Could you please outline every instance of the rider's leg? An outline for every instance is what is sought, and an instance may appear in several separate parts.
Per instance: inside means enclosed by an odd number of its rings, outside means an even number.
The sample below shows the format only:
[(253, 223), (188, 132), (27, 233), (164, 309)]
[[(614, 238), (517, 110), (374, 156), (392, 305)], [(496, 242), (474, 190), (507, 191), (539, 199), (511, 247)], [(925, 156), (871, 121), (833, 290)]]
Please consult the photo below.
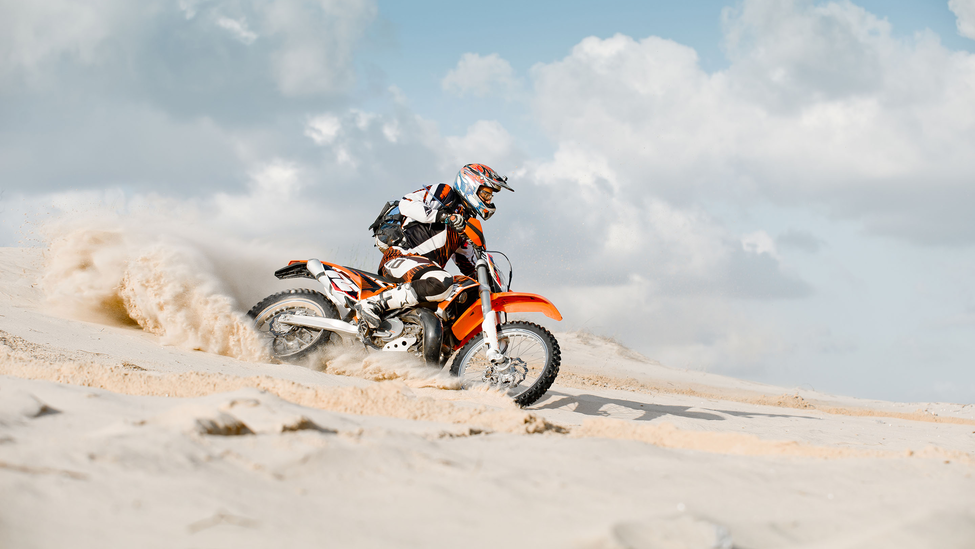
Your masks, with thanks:
[(354, 307), (360, 320), (365, 321), (371, 328), (378, 328), (382, 321), (382, 316), (391, 311), (406, 307), (417, 305), (419, 301), (417, 294), (410, 283), (405, 283), (394, 287), (356, 303)]
[(446, 271), (439, 269), (431, 269), (422, 273), (418, 278), (414, 277), (411, 283), (421, 301), (432, 302), (439, 302), (447, 298), (450, 294), (453, 287), (453, 276)]
[(382, 274), (389, 278), (403, 283), (359, 302), (354, 306), (358, 316), (374, 329), (381, 324), (382, 316), (391, 311), (415, 305), (420, 301), (437, 302), (441, 301), (449, 295), (452, 288), (452, 276), (427, 258), (420, 256), (399, 256), (383, 263), (381, 270)]

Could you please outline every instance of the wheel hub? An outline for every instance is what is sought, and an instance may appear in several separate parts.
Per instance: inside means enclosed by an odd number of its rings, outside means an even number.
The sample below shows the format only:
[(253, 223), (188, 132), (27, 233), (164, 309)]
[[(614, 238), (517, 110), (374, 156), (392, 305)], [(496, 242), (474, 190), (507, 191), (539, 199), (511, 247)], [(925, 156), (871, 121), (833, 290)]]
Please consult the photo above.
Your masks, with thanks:
[(295, 331), (297, 327), (279, 321), (281, 317), (287, 314), (294, 314), (289, 312), (282, 312), (274, 316), (268, 324), (268, 330), (273, 336), (278, 337), (285, 336)]
[(526, 363), (519, 358), (508, 358), (500, 365), (488, 367), (484, 375), (484, 381), (502, 388), (509, 388), (517, 386), (526, 379), (528, 371)]

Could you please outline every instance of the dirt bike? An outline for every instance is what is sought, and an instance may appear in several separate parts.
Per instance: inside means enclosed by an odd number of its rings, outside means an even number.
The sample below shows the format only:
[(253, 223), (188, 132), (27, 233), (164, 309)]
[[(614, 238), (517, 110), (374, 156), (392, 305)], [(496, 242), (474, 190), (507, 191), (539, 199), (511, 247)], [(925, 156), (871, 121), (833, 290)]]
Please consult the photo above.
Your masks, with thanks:
[(433, 366), (444, 367), (453, 355), (448, 372), (461, 378), (464, 388), (481, 382), (502, 389), (519, 405), (528, 406), (535, 402), (550, 388), (558, 373), (561, 357), (558, 342), (545, 327), (525, 321), (507, 321), (507, 313), (540, 312), (556, 320), (563, 319), (554, 304), (540, 295), (510, 291), (510, 270), (507, 285), (492, 256), (485, 250), (483, 232), (478, 219), (470, 219), (463, 234), (474, 249), (477, 281), (465, 276), (455, 276), (451, 293), (443, 302), (427, 303), (391, 312), (378, 328), (373, 329), (356, 317), (353, 307), (357, 302), (398, 284), (379, 275), (314, 259), (292, 261), (274, 273), (278, 279), (307, 278), (318, 280), (324, 287), (325, 293), (306, 289), (293, 289), (271, 295), (258, 303), (248, 313), (259, 333), (264, 337), (273, 356), (282, 361), (299, 362), (325, 347), (335, 335), (354, 338), (369, 348), (389, 352), (409, 352)]

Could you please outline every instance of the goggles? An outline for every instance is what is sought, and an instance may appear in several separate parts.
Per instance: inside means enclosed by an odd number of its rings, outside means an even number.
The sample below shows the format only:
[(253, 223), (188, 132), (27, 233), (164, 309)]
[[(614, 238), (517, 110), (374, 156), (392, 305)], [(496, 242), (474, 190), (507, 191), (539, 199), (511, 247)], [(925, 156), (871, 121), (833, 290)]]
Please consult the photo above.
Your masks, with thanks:
[(492, 204), (493, 197), (495, 190), (487, 186), (483, 186), (478, 190), (477, 195), (483, 203), (488, 204)]

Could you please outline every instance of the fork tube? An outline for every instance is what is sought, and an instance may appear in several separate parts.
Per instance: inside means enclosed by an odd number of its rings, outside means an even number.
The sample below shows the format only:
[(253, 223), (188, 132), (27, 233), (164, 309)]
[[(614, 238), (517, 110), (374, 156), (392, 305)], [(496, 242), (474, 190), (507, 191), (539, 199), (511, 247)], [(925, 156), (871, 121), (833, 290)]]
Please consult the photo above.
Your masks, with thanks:
[(482, 323), (482, 329), (489, 346), (487, 356), (491, 362), (497, 363), (503, 361), (503, 356), (500, 352), (499, 348), (497, 332), (497, 317), (492, 308), (491, 301), (491, 293), (488, 276), (488, 266), (487, 262), (483, 257), (479, 257), (476, 264), (480, 293), (483, 320)]

